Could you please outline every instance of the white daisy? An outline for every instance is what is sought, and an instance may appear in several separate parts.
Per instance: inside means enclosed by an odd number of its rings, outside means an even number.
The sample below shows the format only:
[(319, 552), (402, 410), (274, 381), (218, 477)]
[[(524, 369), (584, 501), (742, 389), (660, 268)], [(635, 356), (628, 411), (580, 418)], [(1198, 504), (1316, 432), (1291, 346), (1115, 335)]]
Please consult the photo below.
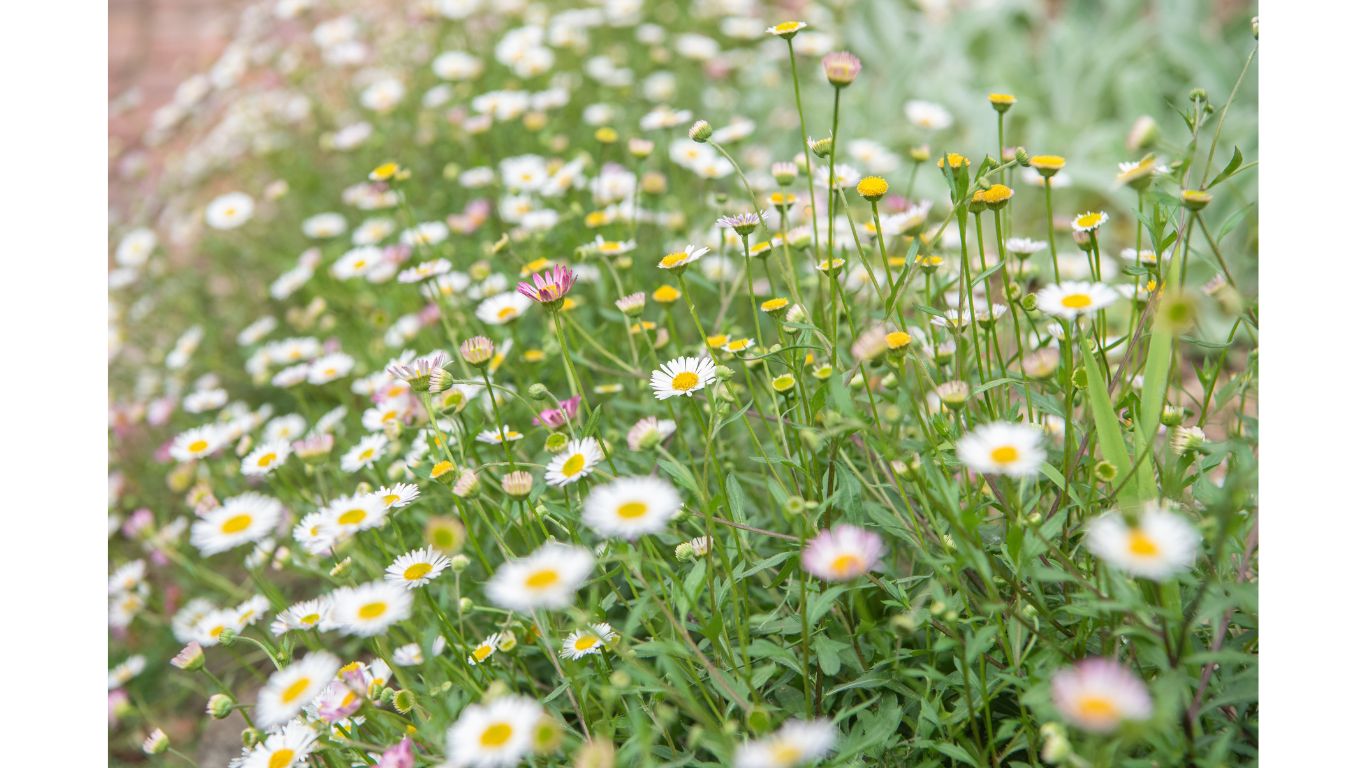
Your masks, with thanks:
[(418, 548), (398, 557), (386, 570), (385, 580), (402, 585), (409, 589), (414, 589), (426, 585), (451, 565), (451, 560), (440, 554), (430, 547)]
[(220, 553), (263, 538), (274, 530), (284, 512), (283, 506), (277, 500), (259, 493), (250, 492), (229, 499), (220, 506), (209, 511), (191, 526), (190, 541), (204, 556)]
[(534, 302), (530, 299), (517, 292), (505, 292), (493, 296), (481, 302), (475, 312), (477, 318), (486, 323), (493, 325), (504, 325), (516, 319), (526, 312)]
[(363, 468), (372, 466), (385, 452), (388, 446), (388, 438), (382, 434), (372, 434), (365, 437), (342, 457), (341, 468), (347, 472), (356, 472)]
[(387, 514), (387, 509), (380, 498), (373, 493), (366, 493), (335, 499), (322, 510), (326, 525), (336, 531), (345, 534), (351, 534), (361, 530), (367, 530), (383, 524)]
[(1187, 570), (1195, 561), (1200, 540), (1199, 533), (1185, 518), (1157, 502), (1150, 502), (1141, 512), (1137, 525), (1131, 525), (1119, 511), (1112, 511), (1094, 520), (1087, 530), (1086, 544), (1094, 554), (1113, 567), (1137, 576), (1155, 580), (1165, 579)]
[(1128, 668), (1112, 660), (1103, 658), (1091, 658), (1055, 673), (1052, 680), (1052, 695), (1054, 704), (1065, 719), (1084, 730), (1100, 733), (1112, 731), (1122, 722), (1128, 720), (1146, 720), (1151, 715), (1152, 703), (1147, 689), (1142, 680)]
[(319, 694), (334, 677), (341, 666), (339, 660), (328, 652), (313, 652), (287, 667), (272, 674), (264, 687), (260, 691), (254, 715), (258, 727), (271, 728), (288, 721)]
[(306, 765), (310, 754), (317, 748), (318, 734), (307, 724), (301, 720), (291, 720), (280, 729), (267, 736), (265, 741), (248, 750), (245, 750), (238, 768), (289, 768)]
[(218, 197), (209, 203), (205, 211), (205, 220), (210, 227), (222, 230), (235, 229), (248, 221), (252, 216), (254, 209), (254, 203), (251, 197), (241, 192), (231, 192)]
[(499, 429), (481, 431), (477, 436), (477, 440), (484, 443), (494, 445), (500, 444), (504, 442), (514, 442), (523, 438), (523, 434), (507, 425), (502, 425)]
[(688, 243), (683, 250), (671, 252), (662, 257), (658, 264), (659, 268), (671, 270), (679, 269), (699, 260), (711, 250), (706, 246), (694, 246)]
[(682, 508), (682, 500), (677, 490), (668, 482), (652, 476), (618, 478), (593, 488), (584, 501), (583, 522), (595, 532), (606, 538), (621, 538), (633, 541), (643, 535), (661, 533)]
[(939, 130), (949, 127), (953, 124), (952, 115), (942, 106), (936, 103), (920, 100), (910, 100), (905, 105), (904, 110), (907, 120), (917, 127), (926, 130)]
[(688, 396), (706, 387), (716, 379), (716, 367), (709, 357), (678, 357), (662, 365), (660, 369), (651, 373), (651, 384), (657, 398), (661, 400), (682, 395)]
[(226, 442), (222, 428), (218, 425), (207, 425), (191, 429), (178, 435), (173, 441), (169, 449), (172, 456), (179, 461), (186, 462), (211, 455), (224, 446)]
[(398, 483), (391, 486), (382, 487), (373, 493), (384, 505), (386, 509), (399, 509), (407, 506), (417, 499), (421, 493), (417, 485), (406, 483)]
[(564, 450), (553, 458), (548, 465), (545, 475), (545, 481), (550, 486), (561, 487), (575, 482), (592, 472), (595, 465), (605, 457), (596, 438), (584, 438), (569, 442)]
[(500, 565), (485, 586), (485, 590), (492, 602), (500, 608), (526, 613), (542, 608), (555, 609), (565, 608), (572, 603), (574, 595), (593, 570), (596, 561), (588, 549), (549, 541), (526, 557), (507, 561)]
[(1087, 211), (1076, 216), (1072, 223), (1073, 231), (1079, 233), (1088, 233), (1097, 229), (1108, 221), (1108, 215), (1105, 211), (1099, 212)]
[(383, 581), (374, 581), (362, 585), (337, 589), (331, 595), (332, 608), (331, 619), (342, 632), (363, 637), (378, 635), (384, 632), (392, 625), (407, 618), (411, 611), (413, 597), (410, 591), (399, 585)]
[(271, 625), (271, 633), (278, 636), (294, 630), (326, 629), (330, 626), (329, 619), (331, 606), (330, 600), (324, 597), (305, 601), (295, 604), (277, 614)]
[(511, 768), (528, 755), (533, 747), (535, 728), (546, 715), (542, 707), (536, 700), (521, 695), (508, 695), (486, 704), (469, 704), (447, 733), (448, 765), (452, 768)]
[(617, 638), (617, 634), (608, 623), (597, 623), (584, 630), (577, 630), (565, 638), (560, 653), (560, 657), (577, 660), (592, 654), (600, 654), (603, 646)]
[(472, 666), (476, 665), (485, 661), (497, 652), (501, 633), (494, 633), (486, 638), (473, 648), (467, 658), (467, 663)]
[(341, 213), (331, 212), (325, 212), (305, 218), (301, 225), (302, 232), (307, 237), (315, 239), (325, 239), (335, 237), (346, 230), (347, 224), (345, 217)]
[(291, 453), (291, 448), (289, 443), (283, 440), (273, 440), (257, 447), (243, 459), (240, 470), (243, 475), (252, 476), (266, 475), (286, 461)]
[(847, 581), (863, 575), (879, 566), (885, 547), (881, 539), (875, 533), (852, 525), (840, 524), (830, 530), (822, 531), (808, 542), (802, 553), (802, 566), (809, 572), (826, 581)]
[(1013, 477), (1023, 477), (1035, 474), (1046, 458), (1042, 443), (1042, 434), (1036, 425), (1001, 422), (994, 422), (980, 426), (959, 440), (956, 449), (960, 461), (971, 470), (986, 474), (1003, 474)]
[(354, 367), (355, 361), (351, 356), (340, 352), (322, 356), (313, 361), (308, 370), (307, 381), (312, 384), (322, 384), (334, 381), (349, 374)]
[(789, 720), (775, 732), (763, 738), (744, 742), (737, 748), (734, 759), (735, 768), (787, 768), (817, 761), (833, 750), (838, 734), (836, 728), (828, 719), (811, 720)]
[(1101, 283), (1079, 282), (1068, 281), (1060, 284), (1046, 286), (1036, 294), (1038, 308), (1048, 314), (1070, 320), (1082, 315), (1089, 315), (1111, 304), (1119, 298), (1118, 293), (1107, 285)]

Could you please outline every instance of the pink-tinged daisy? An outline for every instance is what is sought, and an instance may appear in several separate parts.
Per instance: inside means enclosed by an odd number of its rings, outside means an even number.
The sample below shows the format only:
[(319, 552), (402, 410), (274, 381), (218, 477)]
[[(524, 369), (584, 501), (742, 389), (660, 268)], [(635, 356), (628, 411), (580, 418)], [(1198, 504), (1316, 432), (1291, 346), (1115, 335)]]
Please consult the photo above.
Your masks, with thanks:
[(843, 524), (822, 532), (809, 541), (802, 553), (802, 561), (804, 569), (821, 579), (829, 581), (847, 581), (866, 574), (880, 564), (880, 559), (885, 550), (884, 544), (877, 534), (855, 526)]
[(846, 51), (828, 53), (822, 60), (822, 65), (829, 82), (838, 89), (852, 84), (861, 71), (862, 65), (858, 57)]
[(574, 271), (562, 265), (556, 264), (551, 271), (532, 275), (533, 283), (522, 282), (518, 284), (517, 291), (524, 296), (546, 306), (551, 309), (559, 309), (577, 278)]
[(1053, 701), (1063, 718), (1081, 729), (1098, 733), (1111, 732), (1124, 721), (1139, 721), (1148, 719), (1152, 710), (1151, 698), (1143, 681), (1128, 668), (1110, 659), (1092, 658), (1055, 673), (1052, 680)]
[(565, 425), (569, 421), (575, 419), (582, 397), (577, 395), (569, 399), (561, 401), (557, 407), (542, 410), (533, 422), (551, 429), (557, 429)]

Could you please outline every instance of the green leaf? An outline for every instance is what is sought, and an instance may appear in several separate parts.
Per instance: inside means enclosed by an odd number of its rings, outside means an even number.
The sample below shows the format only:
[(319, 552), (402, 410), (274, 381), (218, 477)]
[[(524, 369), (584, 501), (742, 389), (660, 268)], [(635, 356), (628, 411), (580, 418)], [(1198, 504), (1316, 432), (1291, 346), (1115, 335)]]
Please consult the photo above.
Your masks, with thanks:
[(1207, 185), (1206, 189), (1212, 188), (1233, 174), (1242, 164), (1243, 157), (1239, 148), (1235, 144), (1233, 155), (1229, 162), (1221, 172)]
[[(1096, 432), (1102, 457), (1116, 466), (1120, 477), (1128, 475), (1132, 468), (1132, 462), (1124, 441), (1121, 427), (1108, 393), (1106, 380), (1089, 346), (1083, 343), (1082, 348), (1087, 380), (1087, 393), (1096, 427)], [(1119, 495), (1122, 502), (1134, 503), (1138, 500), (1137, 486), (1129, 483), (1120, 489)]]

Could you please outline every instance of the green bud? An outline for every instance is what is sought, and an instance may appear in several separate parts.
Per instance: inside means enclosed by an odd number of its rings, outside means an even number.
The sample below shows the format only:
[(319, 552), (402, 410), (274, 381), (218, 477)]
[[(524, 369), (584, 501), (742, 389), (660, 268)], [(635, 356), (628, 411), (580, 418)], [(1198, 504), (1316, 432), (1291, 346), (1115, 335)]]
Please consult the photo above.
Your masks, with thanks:
[(1023, 309), (1027, 311), (1032, 311), (1036, 309), (1037, 305), (1037, 298), (1035, 294), (1031, 293), (1026, 295), (1021, 299), (1020, 303)]
[(734, 377), (734, 371), (730, 367), (723, 365), (718, 365), (716, 368), (716, 374), (719, 379), (723, 381), (728, 381)]
[(554, 432), (549, 435), (545, 442), (545, 450), (550, 453), (557, 454), (565, 450), (568, 443), (568, 438), (564, 433)]
[(234, 700), (230, 696), (220, 693), (211, 696), (208, 700), (206, 710), (214, 719), (224, 719), (230, 715), (235, 704)]
[(403, 689), (393, 693), (393, 708), (400, 713), (405, 714), (411, 712), (416, 703), (416, 696), (411, 690)]
[(528, 395), (531, 399), (538, 400), (555, 400), (555, 398), (544, 385), (538, 382), (531, 385), (528, 389)]
[(1113, 482), (1118, 476), (1118, 468), (1113, 463), (1103, 460), (1096, 463), (1093, 470), (1095, 476), (1098, 480), (1108, 483)]
[(746, 719), (749, 729), (752, 731), (760, 733), (766, 732), (771, 726), (771, 717), (765, 708), (761, 707), (756, 707), (751, 710)]
[(713, 133), (712, 127), (707, 120), (697, 120), (690, 128), (688, 132), (689, 138), (698, 143), (706, 143), (711, 137)]
[(1074, 370), (1072, 376), (1072, 385), (1078, 389), (1085, 389), (1087, 385), (1087, 378), (1085, 369), (1079, 368)]

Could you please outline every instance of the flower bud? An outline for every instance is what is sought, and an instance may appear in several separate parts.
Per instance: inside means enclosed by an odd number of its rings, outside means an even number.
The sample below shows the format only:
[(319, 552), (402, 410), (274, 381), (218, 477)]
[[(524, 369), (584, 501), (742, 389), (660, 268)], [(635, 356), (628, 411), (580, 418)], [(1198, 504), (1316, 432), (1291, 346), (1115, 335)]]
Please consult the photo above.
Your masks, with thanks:
[(828, 82), (837, 89), (845, 87), (853, 83), (860, 72), (862, 67), (861, 61), (854, 55), (848, 52), (833, 52), (822, 58), (822, 63)]
[(1113, 482), (1118, 476), (1118, 468), (1112, 463), (1105, 460), (1101, 460), (1094, 465), (1093, 472), (1095, 477), (1102, 482), (1109, 483)]
[(233, 710), (235, 703), (231, 697), (221, 693), (212, 695), (207, 702), (206, 712), (214, 718), (220, 720), (229, 716)]
[(166, 735), (160, 728), (156, 728), (147, 736), (143, 743), (142, 748), (145, 753), (149, 755), (158, 755), (164, 753), (169, 747), (169, 739)]
[(393, 707), (398, 713), (405, 714), (411, 712), (416, 703), (416, 695), (411, 691), (404, 688), (393, 693)]
[(531, 492), (533, 479), (529, 472), (518, 471), (504, 475), (500, 483), (505, 493), (514, 498), (520, 499), (528, 496)]
[(477, 368), (484, 368), (492, 358), (495, 350), (492, 340), (483, 336), (476, 336), (465, 341), (460, 348), (460, 354), (467, 363)]
[(178, 669), (189, 671), (196, 671), (204, 666), (205, 659), (202, 647), (196, 642), (192, 641), (187, 645), (171, 660), (171, 664)]
[(697, 120), (688, 131), (688, 137), (695, 142), (700, 143), (706, 143), (711, 137), (713, 133), (712, 127), (708, 121), (704, 120)]

